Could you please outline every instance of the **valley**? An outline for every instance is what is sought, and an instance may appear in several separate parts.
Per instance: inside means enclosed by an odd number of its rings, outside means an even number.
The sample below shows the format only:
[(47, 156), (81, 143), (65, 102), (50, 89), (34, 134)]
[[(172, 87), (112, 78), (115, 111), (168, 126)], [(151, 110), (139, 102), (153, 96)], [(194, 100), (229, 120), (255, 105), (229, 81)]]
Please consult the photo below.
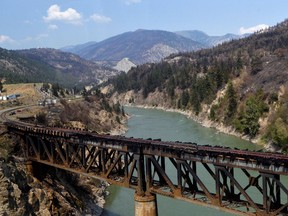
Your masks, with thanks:
[[(61, 0), (56, 4), (29, 1), (24, 4), (19, 1), (16, 9), (10, 2), (0, 3), (3, 25), (0, 34), (0, 112), (11, 120), (33, 125), (22, 129), (5, 126), (5, 119), (0, 119), (0, 215), (79, 215), (130, 216), (135, 214), (133, 194), (145, 199), (157, 194), (157, 200), (159, 215), (189, 215), (192, 211), (196, 215), (228, 215), (237, 208), (255, 215), (268, 215), (272, 211), (288, 213), (286, 179), (288, 140), (288, 22), (282, 9), (288, 7), (286, 3), (243, 2), (235, 4), (219, 2), (171, 2), (144, 0), (120, 0), (109, 4), (105, 1), (83, 2)], [(176, 199), (189, 199), (196, 204), (200, 200), (205, 207), (183, 202)], [(235, 156), (234, 150), (253, 152), (246, 155)], [(4, 17), (6, 13), (13, 14), (13, 18)], [(272, 155), (268, 161), (264, 154)], [(215, 205), (217, 210), (207, 208)], [(33, 161), (33, 172), (29, 168)], [(169, 158), (169, 151), (175, 156)], [(256, 156), (263, 153), (263, 158)]]

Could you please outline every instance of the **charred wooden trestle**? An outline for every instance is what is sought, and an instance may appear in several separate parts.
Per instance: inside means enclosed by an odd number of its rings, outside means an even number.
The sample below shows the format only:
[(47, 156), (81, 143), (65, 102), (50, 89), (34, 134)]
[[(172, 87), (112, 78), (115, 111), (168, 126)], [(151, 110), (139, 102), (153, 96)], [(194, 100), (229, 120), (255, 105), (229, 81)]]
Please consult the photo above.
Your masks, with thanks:
[(288, 156), (280, 154), (246, 151), (221, 147), (202, 146), (192, 143), (170, 142), (163, 142), (159, 140), (148, 140), (129, 138), (119, 136), (101, 135), (84, 131), (56, 128), (44, 128), (24, 125), (13, 122), (6, 122), (9, 131), (17, 135), (21, 138), (27, 159), (59, 168), (103, 179), (113, 184), (135, 189), (138, 196), (159, 194), (192, 202), (198, 204), (208, 206), (212, 205), (223, 210), (240, 214), (269, 215), (286, 214), (288, 206)]

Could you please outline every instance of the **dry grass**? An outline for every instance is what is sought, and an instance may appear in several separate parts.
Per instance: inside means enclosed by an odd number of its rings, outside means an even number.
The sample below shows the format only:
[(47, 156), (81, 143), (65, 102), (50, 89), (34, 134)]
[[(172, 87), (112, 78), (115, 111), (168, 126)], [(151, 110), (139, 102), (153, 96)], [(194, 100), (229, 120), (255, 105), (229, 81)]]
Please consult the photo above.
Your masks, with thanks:
[(37, 91), (42, 85), (43, 84), (26, 83), (28, 84), (10, 84), (4, 85), (4, 92), (1, 94), (4, 95), (19, 94), (21, 95), (19, 99), (18, 99), (21, 103), (22, 104), (37, 104), (37, 101), (42, 98), (41, 94)]

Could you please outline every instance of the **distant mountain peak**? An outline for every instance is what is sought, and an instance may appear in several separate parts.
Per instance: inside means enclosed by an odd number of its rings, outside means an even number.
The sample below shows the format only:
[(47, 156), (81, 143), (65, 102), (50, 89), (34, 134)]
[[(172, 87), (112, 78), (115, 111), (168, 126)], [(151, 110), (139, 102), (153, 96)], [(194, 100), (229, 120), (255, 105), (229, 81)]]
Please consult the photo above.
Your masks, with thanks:
[(210, 47), (212, 47), (223, 43), (224, 42), (230, 41), (234, 39), (238, 39), (248, 36), (246, 35), (237, 35), (230, 33), (220, 36), (210, 36), (204, 32), (197, 30), (188, 30), (184, 31), (180, 31), (174, 32), (182, 36), (190, 39), (200, 43), (205, 46)]
[(95, 61), (106, 62), (110, 62), (115, 66), (117, 62), (118, 62), (125, 58), (129, 58), (129, 60), (136, 64), (141, 64), (149, 62), (158, 62), (172, 54), (183, 52), (198, 51), (196, 50), (215, 46), (224, 42), (242, 38), (242, 35), (227, 34), (222, 36), (210, 36), (204, 32), (199, 30), (190, 30), (174, 32), (171, 32), (163, 30), (156, 30), (139, 29), (123, 33), (99, 42), (89, 42), (85, 44), (63, 48), (62, 50), (76, 54), (86, 59)]
[(135, 31), (135, 32), (148, 31), (145, 29), (138, 29), (136, 30)]
[(119, 35), (114, 36), (102, 41), (92, 45), (88, 46), (76, 46), (80, 49), (64, 50), (75, 53), (84, 58), (95, 61), (103, 61), (118, 62), (124, 58), (128, 58), (136, 64), (141, 64), (149, 62), (158, 62), (171, 54), (182, 52), (196, 51), (205, 47), (199, 43), (172, 32), (161, 30), (151, 30), (139, 29), (132, 32), (126, 32)]

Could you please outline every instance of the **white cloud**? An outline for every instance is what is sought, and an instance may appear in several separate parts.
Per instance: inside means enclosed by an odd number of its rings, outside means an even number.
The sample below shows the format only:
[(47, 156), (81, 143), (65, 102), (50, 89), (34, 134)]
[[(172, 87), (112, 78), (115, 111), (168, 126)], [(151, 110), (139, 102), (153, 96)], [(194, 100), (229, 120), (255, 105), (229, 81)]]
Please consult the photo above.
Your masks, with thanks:
[(108, 17), (101, 15), (98, 14), (94, 14), (90, 16), (90, 20), (91, 18), (94, 22), (99, 23), (108, 23), (112, 21), (113, 20), (109, 17)]
[(54, 30), (58, 29), (58, 26), (53, 24), (50, 24), (48, 27), (49, 30)]
[(49, 37), (49, 34), (45, 33), (43, 33), (36, 35), (32, 36), (28, 36), (24, 39), (20, 41), (23, 42), (27, 43), (26, 42), (36, 41), (40, 41), (44, 39)]
[(12, 42), (15, 41), (8, 36), (4, 35), (0, 35), (0, 43)]
[(261, 30), (265, 30), (265, 29), (269, 28), (269, 26), (265, 24), (261, 24), (259, 25), (247, 28), (241, 27), (239, 31), (241, 33), (239, 34), (253, 33)]
[(41, 34), (40, 34), (35, 37), (35, 40), (43, 40), (41, 39), (45, 38), (49, 37), (49, 35), (45, 33)]
[(139, 3), (143, 0), (127, 0), (124, 2), (128, 5), (135, 4), (135, 3)]
[(48, 10), (47, 9), (47, 14), (46, 18), (44, 15), (43, 19), (47, 22), (54, 21), (63, 21), (68, 22), (74, 24), (81, 24), (82, 18), (80, 14), (74, 9), (73, 8), (69, 8), (65, 11), (61, 11), (60, 7), (56, 4), (51, 6), (50, 6)]

